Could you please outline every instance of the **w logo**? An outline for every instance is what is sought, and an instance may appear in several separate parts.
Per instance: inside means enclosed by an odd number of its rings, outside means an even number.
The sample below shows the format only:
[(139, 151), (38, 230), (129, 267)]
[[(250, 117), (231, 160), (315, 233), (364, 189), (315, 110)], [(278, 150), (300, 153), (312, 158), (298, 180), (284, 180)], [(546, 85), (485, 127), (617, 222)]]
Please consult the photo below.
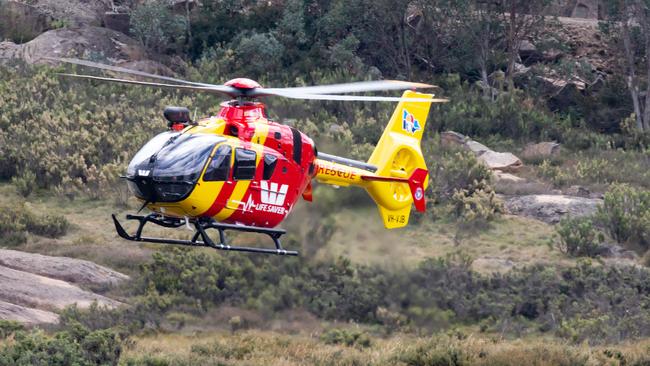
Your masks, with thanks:
[(261, 181), (261, 199), (262, 203), (273, 205), (282, 206), (284, 203), (287, 191), (288, 191), (288, 184), (283, 184), (278, 188), (278, 183), (271, 182), (269, 187), (269, 181)]

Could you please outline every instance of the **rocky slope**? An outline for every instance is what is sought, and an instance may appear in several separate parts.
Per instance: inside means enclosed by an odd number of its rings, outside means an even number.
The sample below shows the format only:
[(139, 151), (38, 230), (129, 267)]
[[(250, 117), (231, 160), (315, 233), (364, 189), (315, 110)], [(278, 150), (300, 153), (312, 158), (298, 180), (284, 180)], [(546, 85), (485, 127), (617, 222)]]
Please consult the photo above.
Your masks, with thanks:
[(122, 303), (80, 287), (106, 289), (128, 279), (128, 276), (88, 261), (62, 257), (54, 257), (16, 251), (0, 249), (0, 319), (18, 321), (26, 324), (57, 323), (58, 317), (55, 312), (67, 306), (74, 304), (82, 308), (88, 307), (94, 302), (104, 306), (115, 307), (123, 304)]

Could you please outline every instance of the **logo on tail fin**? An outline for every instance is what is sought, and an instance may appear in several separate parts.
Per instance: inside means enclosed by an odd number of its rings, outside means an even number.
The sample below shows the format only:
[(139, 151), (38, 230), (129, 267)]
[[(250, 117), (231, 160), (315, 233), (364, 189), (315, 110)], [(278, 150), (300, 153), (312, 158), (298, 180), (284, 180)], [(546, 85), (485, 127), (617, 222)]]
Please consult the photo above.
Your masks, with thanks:
[(406, 109), (403, 109), (403, 113), (402, 126), (403, 130), (411, 134), (415, 134), (416, 131), (420, 130), (420, 125), (419, 121), (415, 118), (413, 114), (409, 113)]

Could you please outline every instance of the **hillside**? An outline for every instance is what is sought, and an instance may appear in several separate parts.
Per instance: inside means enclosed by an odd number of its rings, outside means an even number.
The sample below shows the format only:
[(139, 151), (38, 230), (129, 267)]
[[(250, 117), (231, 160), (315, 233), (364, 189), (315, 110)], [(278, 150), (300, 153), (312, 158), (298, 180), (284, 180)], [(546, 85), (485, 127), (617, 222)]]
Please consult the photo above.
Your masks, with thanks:
[[(368, 365), (646, 365), (650, 360), (650, 115), (645, 30), (650, 29), (650, 14), (635, 0), (599, 9), (600, 1), (534, 2), (511, 0), (501, 2), (321, 1), (45, 1), (0, 0), (0, 283), (0, 366), (41, 364), (116, 365)], [(110, 214), (121, 218), (142, 208), (121, 178), (135, 153), (154, 136), (168, 128), (162, 110), (171, 105), (188, 107), (192, 119), (219, 114), (219, 95), (66, 78), (61, 73), (88, 74), (100, 77), (133, 77), (57, 62), (47, 57), (71, 57), (196, 82), (217, 84), (245, 75), (270, 88), (398, 79), (435, 84), (435, 96), (448, 99), (411, 123), (424, 131), (421, 145), (428, 172), (425, 212), (412, 212), (406, 228), (386, 230), (374, 202), (364, 190), (313, 183), (313, 203), (300, 198), (280, 227), (287, 231), (282, 245), (301, 254), (295, 258), (125, 241), (117, 236)], [(318, 151), (367, 162), (395, 108), (394, 103), (303, 100), (270, 96), (261, 98), (271, 119), (297, 129), (313, 140)], [(188, 240), (193, 233), (185, 228), (146, 227), (146, 235)], [(231, 245), (269, 246), (268, 236), (233, 232)], [(379, 92), (372, 95), (397, 96), (399, 92)], [(132, 233), (137, 227), (130, 221), (125, 228)], [(631, 13), (635, 22), (620, 22)]]

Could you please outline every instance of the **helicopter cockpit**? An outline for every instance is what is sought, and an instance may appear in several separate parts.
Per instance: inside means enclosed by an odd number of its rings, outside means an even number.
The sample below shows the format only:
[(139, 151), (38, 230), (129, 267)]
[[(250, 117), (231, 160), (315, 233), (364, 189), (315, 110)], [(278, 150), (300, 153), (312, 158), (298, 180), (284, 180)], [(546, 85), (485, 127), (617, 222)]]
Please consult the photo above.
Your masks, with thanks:
[[(170, 131), (159, 134), (142, 147), (129, 164), (127, 171), (128, 186), (135, 196), (149, 202), (176, 202), (185, 199), (191, 192), (199, 178), (214, 147), (227, 139), (211, 134), (185, 134)], [(217, 148), (215, 156), (211, 161), (205, 179), (214, 180), (226, 180), (230, 165), (230, 146), (222, 145)]]

